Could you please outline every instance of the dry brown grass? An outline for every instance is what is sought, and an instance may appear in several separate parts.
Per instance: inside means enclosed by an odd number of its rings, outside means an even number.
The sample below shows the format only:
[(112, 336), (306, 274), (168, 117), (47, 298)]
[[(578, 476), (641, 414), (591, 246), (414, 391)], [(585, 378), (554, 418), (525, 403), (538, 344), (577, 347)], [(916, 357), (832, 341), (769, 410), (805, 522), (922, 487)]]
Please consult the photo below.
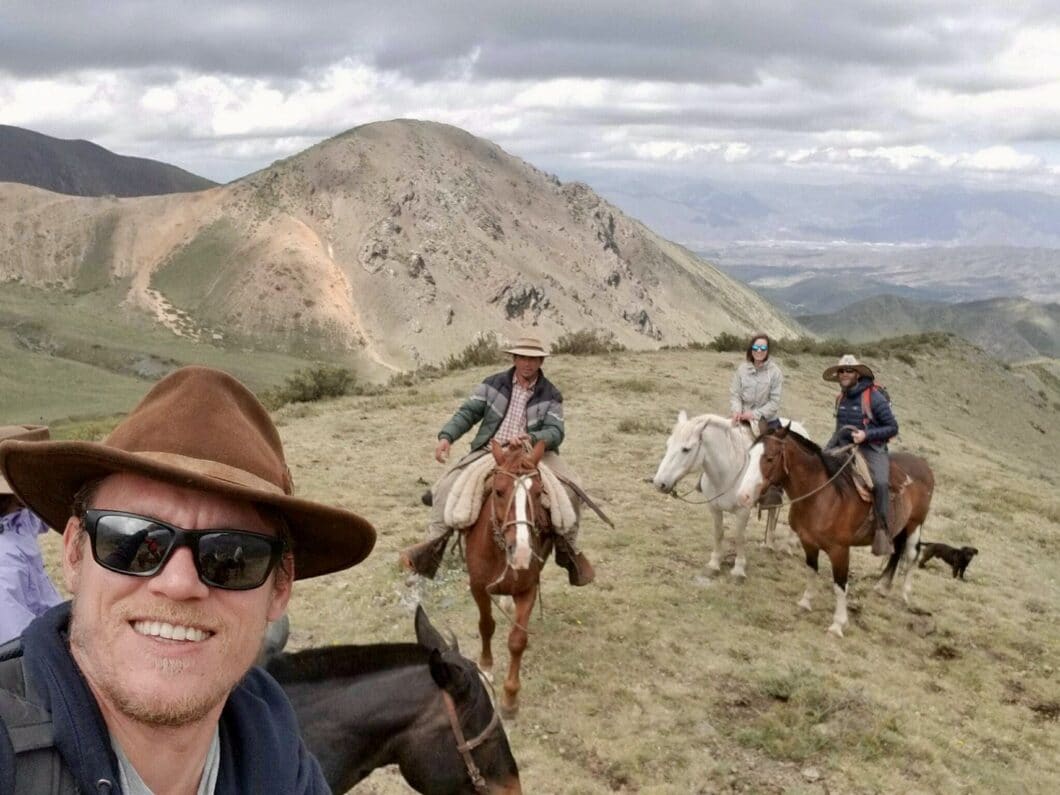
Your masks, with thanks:
[[(852, 554), (851, 626), (844, 641), (826, 635), (833, 601), (825, 572), (811, 615), (794, 606), (804, 586), (802, 561), (751, 547), (746, 584), (704, 577), (709, 529), (707, 511), (660, 496), (642, 478), (652, 476), (677, 410), (724, 412), (733, 354), (687, 351), (549, 360), (547, 371), (567, 397), (569, 435), (563, 450), (618, 526), (613, 530), (588, 517), (583, 528), (585, 546), (598, 570), (597, 584), (580, 590), (567, 587), (565, 573), (550, 564), (544, 575), (544, 619), (535, 610), (524, 666), (523, 712), (507, 726), (527, 793), (900, 792), (1054, 792), (1060, 790), (1060, 684), (1060, 559), (1054, 467), (1058, 419), (1027, 407), (1021, 382), (1000, 367), (964, 349), (919, 353), (916, 369), (892, 359), (882, 369), (904, 430), (898, 447), (927, 453), (939, 481), (925, 538), (980, 548), (964, 583), (937, 565), (915, 574), (914, 603), (932, 615), (909, 614), (896, 596), (883, 600), (869, 591), (878, 563), (863, 549)], [(298, 490), (304, 496), (350, 506), (376, 522), (380, 539), (370, 559), (357, 569), (298, 584), (292, 608), (292, 645), (411, 639), (413, 604), (421, 600), (436, 625), (454, 630), (466, 655), (477, 653), (477, 618), (460, 564), (447, 560), (437, 580), (409, 587), (395, 565), (397, 549), (420, 538), (426, 514), (418, 495), (440, 471), (430, 458), (436, 432), (473, 382), (490, 371), (478, 369), (373, 397), (354, 397), (282, 410), (277, 414)], [(784, 408), (820, 439), (830, 429), (833, 386), (819, 380), (830, 359), (805, 355), (788, 371)], [(365, 793), (408, 793), (393, 771), (379, 771), (356, 790)], [(969, 413), (953, 410), (946, 384), (957, 385)], [(752, 519), (748, 535), (757, 542), (763, 527)], [(506, 661), (502, 635), (497, 669)]]

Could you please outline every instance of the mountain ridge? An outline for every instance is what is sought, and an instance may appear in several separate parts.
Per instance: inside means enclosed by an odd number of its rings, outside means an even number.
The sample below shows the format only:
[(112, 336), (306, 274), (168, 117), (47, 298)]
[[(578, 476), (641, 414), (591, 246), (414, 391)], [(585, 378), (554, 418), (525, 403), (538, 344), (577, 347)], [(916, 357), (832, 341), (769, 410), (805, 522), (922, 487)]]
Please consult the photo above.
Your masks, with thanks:
[(918, 301), (894, 295), (885, 295), (862, 300), (833, 313), (798, 316), (798, 320), (813, 332), (826, 336), (844, 338), (854, 342), (932, 331), (948, 331), (958, 335), (1003, 361), (1013, 362), (1028, 360), (1040, 356), (1060, 359), (1060, 303), (1038, 303), (1022, 298), (1004, 297), (954, 304)]
[(91, 291), (129, 279), (121, 310), (146, 312), (176, 333), (214, 342), (236, 336), (282, 347), (308, 338), (322, 348), (361, 349), (382, 368), (399, 369), (445, 358), (485, 330), (511, 337), (534, 325), (547, 337), (582, 328), (607, 328), (626, 346), (645, 348), (708, 339), (725, 330), (746, 333), (756, 327), (778, 336), (797, 335), (802, 329), (746, 287), (618, 210), (581, 183), (565, 183), (457, 127), (413, 120), (396, 120), (359, 126), (228, 185), (194, 193), (131, 199), (73, 199), (17, 186), (0, 186), (0, 281), (17, 280), (31, 286)]
[(132, 197), (196, 191), (216, 186), (214, 182), (167, 163), (151, 159), (119, 155), (89, 141), (59, 139), (27, 129), (0, 124), (0, 182), (15, 182), (67, 195)]

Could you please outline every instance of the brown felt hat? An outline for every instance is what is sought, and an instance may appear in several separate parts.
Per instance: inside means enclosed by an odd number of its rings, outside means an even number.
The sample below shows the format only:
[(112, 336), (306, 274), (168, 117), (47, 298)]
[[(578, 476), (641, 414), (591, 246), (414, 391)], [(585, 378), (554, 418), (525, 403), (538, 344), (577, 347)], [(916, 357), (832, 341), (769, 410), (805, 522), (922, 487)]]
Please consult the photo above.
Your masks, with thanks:
[(271, 507), (284, 517), (293, 536), (296, 579), (304, 579), (347, 568), (363, 561), (375, 544), (375, 530), (368, 521), (349, 511), (293, 497), (293, 484), (285, 459), (279, 435), (266, 409), (244, 385), (226, 372), (195, 366), (179, 369), (157, 383), (103, 442), (59, 441), (30, 442), (13, 439), (0, 442), (0, 472), (23, 503), (61, 533), (71, 513), (74, 495), (86, 482), (118, 472), (131, 472), (171, 484)]
[(531, 336), (522, 336), (516, 340), (512, 347), (505, 350), (506, 353), (530, 357), (536, 357), (543, 358), (548, 356), (549, 352), (539, 338)]
[(825, 370), (822, 376), (825, 381), (838, 381), (837, 371), (840, 369), (853, 369), (863, 376), (874, 378), (872, 370), (866, 365), (858, 361), (854, 355), (850, 354), (846, 354), (841, 357), (836, 365), (830, 367)]
[[(38, 425), (6, 425), (0, 427), (0, 442), (10, 439), (16, 439), (24, 441), (45, 441), (50, 438), (48, 426)], [(0, 473), (0, 495), (10, 495), (14, 493), (4, 477)]]

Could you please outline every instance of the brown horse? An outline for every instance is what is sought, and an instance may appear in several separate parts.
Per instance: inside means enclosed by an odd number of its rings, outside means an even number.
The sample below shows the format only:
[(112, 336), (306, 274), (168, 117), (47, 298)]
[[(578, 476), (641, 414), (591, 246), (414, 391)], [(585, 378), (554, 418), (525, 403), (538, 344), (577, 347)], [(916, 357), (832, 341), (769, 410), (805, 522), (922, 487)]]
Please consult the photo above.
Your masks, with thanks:
[(527, 447), (501, 447), (495, 440), (490, 447), (496, 463), (491, 488), (475, 522), (466, 536), (466, 558), (471, 591), (479, 610), (479, 626), (482, 643), (480, 668), (491, 673), (493, 664), (491, 645), (495, 624), (492, 614), (492, 597), (499, 595), (511, 596), (514, 603), (514, 614), (508, 640), (510, 660), (501, 698), (501, 712), (506, 717), (513, 717), (518, 710), (519, 676), (522, 656), (528, 641), (528, 624), (539, 585), (540, 571), (552, 547), (549, 513), (541, 505), (542, 483), (538, 465), (544, 453), (544, 442), (538, 442), (532, 450)]
[[(800, 538), (809, 570), (807, 586), (798, 606), (809, 611), (812, 588), (817, 574), (819, 551), (824, 550), (831, 562), (836, 603), (833, 621), (828, 631), (840, 637), (848, 621), (846, 603), (850, 546), (871, 545), (872, 531), (865, 528), (871, 505), (859, 497), (844, 457), (826, 456), (815, 443), (785, 427), (760, 436), (751, 447), (749, 463), (737, 493), (745, 505), (752, 505), (766, 484), (781, 484), (791, 501), (789, 524)], [(904, 555), (906, 564), (903, 598), (908, 605), (911, 589), (911, 576), (921, 527), (929, 510), (934, 484), (933, 473), (925, 460), (907, 453), (896, 453), (891, 456), (891, 483), (908, 481), (901, 493), (895, 519), (900, 528), (893, 538), (894, 550), (876, 586), (878, 593), (889, 589), (900, 561)]]

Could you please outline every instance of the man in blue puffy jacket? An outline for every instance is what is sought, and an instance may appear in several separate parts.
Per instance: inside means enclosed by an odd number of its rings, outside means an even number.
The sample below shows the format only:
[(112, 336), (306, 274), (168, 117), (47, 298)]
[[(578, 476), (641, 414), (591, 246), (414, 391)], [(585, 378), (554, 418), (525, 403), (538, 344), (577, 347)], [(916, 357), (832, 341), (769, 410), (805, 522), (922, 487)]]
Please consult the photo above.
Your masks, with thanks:
[(889, 555), (894, 552), (888, 528), (889, 516), (889, 468), (888, 441), (898, 434), (898, 424), (885, 392), (876, 386), (874, 374), (868, 366), (858, 361), (855, 356), (848, 354), (840, 358), (837, 365), (827, 368), (823, 374), (824, 380), (838, 382), (842, 389), (836, 408), (836, 430), (826, 446), (825, 450), (849, 443), (858, 444), (870, 470), (874, 484), (874, 502), (876, 521), (872, 550), (874, 555)]

